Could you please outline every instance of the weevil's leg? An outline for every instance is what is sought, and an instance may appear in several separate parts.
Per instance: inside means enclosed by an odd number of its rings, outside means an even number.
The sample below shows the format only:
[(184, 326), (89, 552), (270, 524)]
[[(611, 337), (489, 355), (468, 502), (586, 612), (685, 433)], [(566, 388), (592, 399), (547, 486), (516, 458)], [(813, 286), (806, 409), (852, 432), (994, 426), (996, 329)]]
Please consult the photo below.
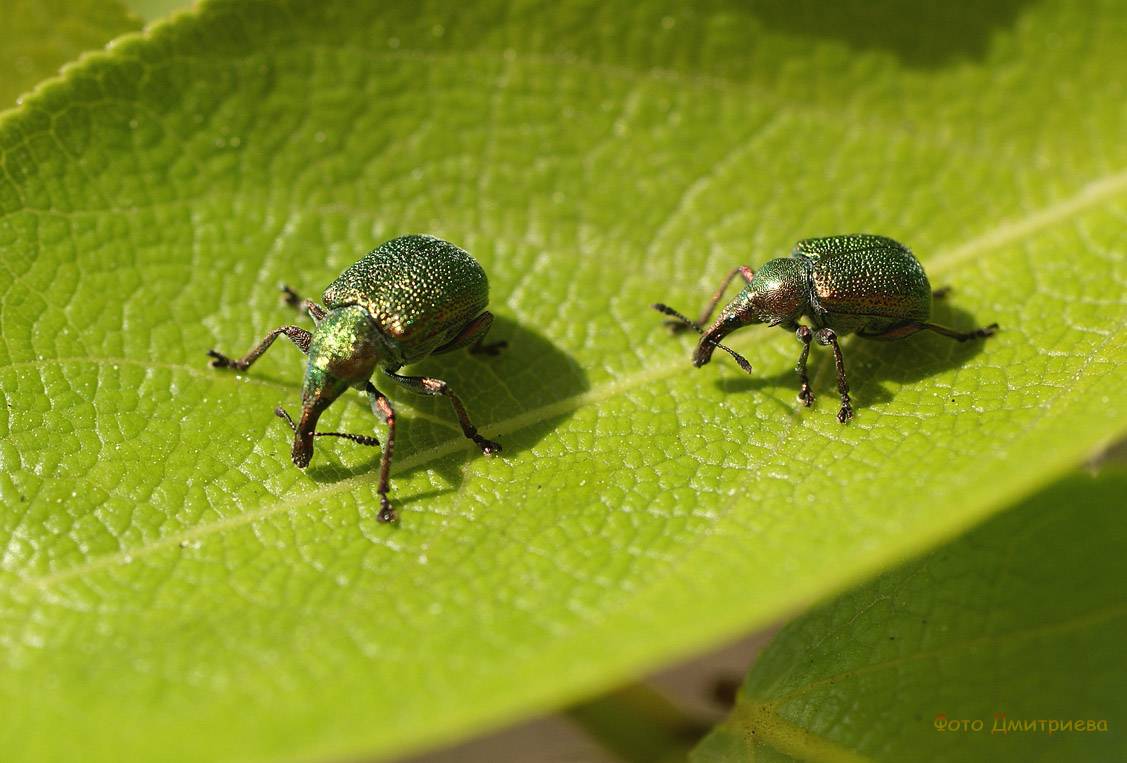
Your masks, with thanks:
[(461, 401), (444, 380), (428, 377), (419, 377), (401, 376), (385, 369), (385, 373), (393, 380), (410, 390), (420, 394), (435, 396), (441, 395), (447, 398), (453, 408), (461, 426), (464, 435), (478, 445), (484, 455), (492, 455), (501, 451), (501, 445), (481, 436), (471, 421)]
[(388, 426), (387, 440), (382, 452), (380, 466), (380, 473), (377, 491), (380, 497), (380, 510), (378, 514), (379, 522), (392, 522), (396, 520), (396, 514), (387, 496), (389, 489), (390, 466), (395, 444), (395, 413), (388, 398), (369, 381), (365, 385), (364, 390), (369, 396), (373, 412)]
[[(750, 283), (755, 273), (745, 265), (740, 265), (727, 274), (719, 287), (710, 299), (697, 322), (698, 327), (707, 325), (712, 314), (733, 280), (738, 275), (742, 275), (745, 282)], [(672, 333), (680, 333), (692, 327), (678, 321), (666, 321), (665, 324)]]
[[(346, 439), (357, 443), (361, 445), (374, 447), (379, 445), (378, 439), (372, 436), (348, 433), (334, 432), (314, 432), (314, 436), (331, 436)], [(285, 420), (293, 432), (297, 434), (297, 425), (285, 409), (280, 406), (275, 408), (275, 415)]]
[(883, 331), (876, 333), (870, 333), (858, 332), (858, 336), (868, 339), (883, 341), (889, 341), (901, 339), (923, 330), (924, 326), (921, 322), (913, 321), (907, 321), (889, 327)]
[(948, 296), (951, 291), (951, 286), (944, 286), (932, 291), (932, 299), (944, 299)]
[(436, 349), (431, 354), (442, 354), (468, 346), (470, 353), (496, 356), (500, 350), (507, 346), (507, 341), (500, 341), (487, 344), (483, 341), (493, 321), (494, 317), (490, 312), (486, 311), (468, 323), (452, 340)]
[(297, 326), (281, 326), (269, 333), (257, 346), (253, 348), (244, 356), (238, 359), (232, 359), (212, 349), (206, 353), (213, 358), (211, 365), (217, 368), (224, 368), (228, 367), (243, 371), (250, 367), (273, 343), (278, 336), (283, 334), (293, 342), (303, 353), (308, 354), (311, 338), (311, 333)]
[(326, 309), (311, 300), (303, 298), (287, 285), (284, 284), (280, 287), (283, 293), (283, 298), (286, 304), (301, 312), (306, 313), (313, 321), (315, 325), (319, 324), (326, 314)]
[(993, 323), (985, 327), (966, 332), (961, 332), (936, 324), (914, 321), (897, 324), (880, 333), (874, 334), (858, 334), (864, 338), (885, 341), (901, 339), (923, 330), (929, 330), (962, 342), (973, 339), (991, 337), (998, 329), (998, 323)]
[(815, 334), (816, 341), (821, 345), (831, 345), (834, 355), (841, 406), (837, 416), (840, 423), (846, 423), (853, 418), (853, 411), (851, 404), (843, 359), (836, 333), (831, 328), (823, 328)]
[(800, 390), (797, 397), (803, 405), (809, 407), (814, 403), (814, 396), (810, 388), (807, 370), (807, 364), (813, 333), (809, 327), (800, 325), (796, 331), (796, 338), (804, 345), (796, 366), (796, 371), (800, 378)]
[(976, 339), (989, 337), (995, 334), (999, 327), (996, 322), (984, 327), (965, 332), (960, 332), (937, 324), (927, 323), (921, 323), (920, 328), (932, 331), (960, 342)]

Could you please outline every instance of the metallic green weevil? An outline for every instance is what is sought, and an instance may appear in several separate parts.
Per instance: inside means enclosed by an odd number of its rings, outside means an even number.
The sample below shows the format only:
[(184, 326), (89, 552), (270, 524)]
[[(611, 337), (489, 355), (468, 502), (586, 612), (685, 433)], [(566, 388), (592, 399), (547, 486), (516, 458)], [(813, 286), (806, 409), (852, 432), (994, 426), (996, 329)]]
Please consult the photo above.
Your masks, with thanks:
[(302, 392), (302, 412), (297, 424), (280, 406), (274, 412), (288, 422), (294, 433), (292, 460), (301, 469), (311, 461), (314, 436), (339, 436), (364, 445), (379, 445), (375, 437), (335, 432), (316, 432), (317, 419), (350, 386), (368, 394), (373, 412), (388, 426), (388, 437), (382, 453), (378, 489), (381, 521), (392, 522), (396, 515), (388, 499), (390, 465), (395, 443), (395, 414), (389, 400), (369, 379), (378, 367), (391, 380), (418, 394), (446, 396), (453, 408), (463, 432), (487, 456), (500, 452), (502, 446), (480, 436), (459, 399), (442, 379), (396, 374), (402, 366), (467, 346), (472, 353), (495, 354), (505, 343), (482, 344), (494, 316), (484, 309), (488, 301), (488, 282), (483, 269), (471, 255), (453, 244), (428, 235), (406, 235), (386, 242), (349, 267), (322, 293), (323, 307), (283, 286), (287, 303), (307, 313), (315, 325), (312, 333), (292, 324), (274, 329), (242, 358), (232, 359), (210, 349), (212, 367), (246, 370), (267, 350), (278, 336), (285, 335), (308, 357)]
[[(761, 322), (793, 331), (803, 346), (796, 368), (801, 383), (798, 398), (806, 407), (813, 404), (806, 366), (811, 340), (833, 347), (841, 405), (837, 418), (844, 424), (854, 416), (838, 337), (854, 333), (867, 339), (896, 340), (926, 329), (961, 342), (990, 336), (998, 329), (996, 324), (963, 333), (929, 322), (932, 299), (943, 296), (946, 290), (933, 292), (922, 266), (907, 247), (891, 238), (868, 234), (851, 234), (799, 240), (789, 258), (770, 259), (758, 272), (741, 265), (728, 274), (696, 323), (666, 305), (656, 304), (653, 308), (676, 319), (667, 323), (676, 332), (690, 327), (702, 335), (691, 360), (696, 368), (708, 363), (716, 347), (732, 354), (742, 369), (751, 373), (750, 363), (719, 341), (737, 328)], [(728, 286), (740, 274), (747, 285), (722, 311), (715, 322), (703, 329)], [(811, 326), (798, 323), (804, 317)]]

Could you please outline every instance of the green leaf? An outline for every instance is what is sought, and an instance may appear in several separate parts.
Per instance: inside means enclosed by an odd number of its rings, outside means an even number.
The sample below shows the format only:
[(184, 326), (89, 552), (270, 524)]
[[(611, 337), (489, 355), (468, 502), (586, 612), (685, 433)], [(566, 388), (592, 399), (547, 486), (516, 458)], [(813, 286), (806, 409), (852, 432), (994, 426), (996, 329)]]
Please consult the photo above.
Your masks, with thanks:
[(1123, 692), (1127, 674), (1122, 657), (1127, 611), (1122, 592), (1127, 566), (1122, 550), (1127, 536), (1127, 517), (1121, 507), (1127, 491), (1127, 470), (1100, 477), (1072, 476), (924, 559), (906, 565), (811, 612), (780, 631), (749, 674), (732, 715), (695, 750), (694, 761), (835, 761), (920, 759), (962, 761), (1027, 760), (1121, 760), (1127, 752), (1118, 724), (1127, 708)]
[(17, 97), (31, 89), (37, 82), (56, 73), (60, 66), (74, 59), (82, 52), (101, 47), (118, 35), (138, 29), (141, 23), (118, 0), (6, 0), (0, 12), (4, 20), (0, 27), (0, 61), (5, 62), (4, 76), (0, 78), (0, 112), (12, 105)]
[[(711, 2), (689, 12), (672, 2), (556, 4), (496, 1), (470, 4), (208, 3), (85, 59), (0, 121), (0, 392), (0, 646), (0, 741), (8, 759), (272, 759), (403, 753), (569, 702), (807, 605), (950, 537), (1052, 479), (1127, 427), (1124, 395), (1123, 213), (1127, 190), (1121, 47), (1127, 14), (1117, 2), (1076, 10), (1067, 1), (944, 8), (935, 18), (884, 16), (861, 2), (840, 18), (811, 6)], [(488, 270), (502, 357), (441, 356), (417, 367), (451, 382), (486, 435), (504, 443), (504, 458), (483, 459), (461, 435), (446, 403), (387, 388), (401, 415), (392, 490), (402, 525), (377, 524), (373, 451), (344, 442), (321, 443), (307, 472), (291, 466), (289, 433), (271, 409), (299, 400), (300, 355), (281, 343), (244, 376), (207, 368), (206, 349), (240, 353), (276, 325), (301, 320), (279, 303), (280, 281), (312, 296), (375, 243), (414, 230), (463, 244)], [(955, 287), (936, 319), (962, 327), (998, 321), (1004, 330), (984, 345), (924, 336), (889, 344), (844, 343), (858, 419), (837, 424), (832, 362), (816, 348), (813, 410), (796, 405), (795, 339), (777, 330), (746, 330), (731, 339), (756, 367), (749, 379), (726, 358), (694, 371), (688, 338), (670, 339), (649, 304), (659, 300), (693, 312), (732, 266), (785, 255), (797, 237), (862, 229), (910, 242), (938, 284)], [(340, 401), (323, 419), (325, 428), (384, 433), (360, 397)]]
[(148, 21), (152, 21), (168, 16), (174, 12), (187, 8), (191, 5), (191, 0), (128, 0), (129, 7), (138, 15)]

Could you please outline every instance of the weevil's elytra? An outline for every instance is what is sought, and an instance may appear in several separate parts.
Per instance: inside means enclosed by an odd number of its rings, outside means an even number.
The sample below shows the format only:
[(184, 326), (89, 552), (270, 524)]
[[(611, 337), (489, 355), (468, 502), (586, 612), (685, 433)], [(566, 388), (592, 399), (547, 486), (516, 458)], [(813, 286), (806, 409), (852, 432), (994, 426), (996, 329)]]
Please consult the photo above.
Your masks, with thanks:
[(354, 305), (363, 306), (384, 333), (412, 355), (403, 359), (403, 365), (425, 357), (437, 348), (453, 339), (469, 321), (482, 313), (488, 303), (488, 282), (483, 269), (467, 252), (445, 241), (427, 236), (405, 236), (386, 243), (345, 270), (323, 293), (323, 301), (329, 309)]
[[(716, 347), (730, 353), (745, 371), (751, 372), (751, 364), (719, 341), (736, 329), (759, 322), (793, 331), (803, 347), (796, 366), (800, 381), (799, 400), (808, 407), (813, 403), (806, 367), (811, 341), (833, 348), (841, 406), (837, 418), (844, 424), (854, 416), (838, 337), (854, 333), (864, 338), (887, 341), (904, 338), (924, 329), (961, 341), (994, 335), (998, 324), (962, 332), (929, 322), (933, 297), (939, 297), (946, 291), (933, 292), (924, 269), (908, 247), (890, 238), (865, 233), (805, 239), (796, 244), (789, 258), (771, 259), (756, 272), (743, 265), (730, 272), (707, 304), (699, 320), (694, 322), (662, 303), (653, 307), (676, 320), (668, 323), (675, 330), (692, 328), (702, 335), (691, 360), (697, 368), (709, 362)], [(746, 285), (710, 326), (704, 328), (732, 280), (741, 275)]]
[(381, 505), (379, 519), (388, 523), (396, 518), (388, 498), (390, 466), (395, 444), (395, 413), (389, 400), (369, 379), (378, 367), (385, 377), (419, 394), (445, 396), (450, 403), (465, 435), (488, 456), (500, 452), (502, 446), (479, 435), (459, 397), (441, 379), (401, 375), (396, 372), (404, 365), (461, 348), (494, 355), (505, 343), (482, 344), (494, 316), (486, 310), (489, 284), (483, 269), (471, 255), (453, 244), (428, 235), (408, 235), (387, 241), (344, 271), (323, 293), (324, 306), (302, 298), (287, 287), (282, 287), (287, 303), (306, 312), (315, 324), (313, 333), (296, 326), (283, 326), (271, 332), (242, 358), (232, 359), (211, 349), (212, 366), (246, 370), (268, 349), (277, 337), (283, 334), (308, 356), (302, 394), (302, 413), (297, 423), (280, 407), (274, 412), (288, 422), (294, 434), (292, 461), (303, 469), (312, 457), (314, 436), (339, 436), (364, 445), (379, 445), (375, 439), (364, 435), (315, 431), (319, 416), (349, 387), (367, 393), (374, 413), (387, 425), (388, 433), (381, 457), (378, 490)]

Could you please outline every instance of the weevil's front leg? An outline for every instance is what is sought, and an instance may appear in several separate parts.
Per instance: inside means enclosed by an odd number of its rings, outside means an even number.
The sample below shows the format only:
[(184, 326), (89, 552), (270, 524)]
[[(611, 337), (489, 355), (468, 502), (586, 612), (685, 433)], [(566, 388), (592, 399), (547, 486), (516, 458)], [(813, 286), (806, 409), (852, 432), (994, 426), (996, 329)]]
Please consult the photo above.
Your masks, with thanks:
[(832, 329), (824, 328), (815, 333), (815, 340), (822, 346), (829, 345), (833, 348), (841, 406), (837, 416), (839, 422), (844, 424), (853, 418), (853, 411), (851, 404), (843, 359), (836, 333)]
[(281, 287), (283, 294), (283, 298), (286, 304), (301, 312), (306, 313), (313, 321), (315, 326), (319, 324), (326, 314), (326, 309), (311, 300), (303, 298), (287, 285), (283, 284)]
[(381, 456), (379, 481), (377, 491), (380, 498), (380, 510), (378, 514), (379, 522), (392, 522), (396, 520), (396, 514), (387, 496), (389, 489), (390, 469), (395, 443), (395, 413), (388, 398), (369, 381), (365, 385), (364, 390), (369, 396), (373, 412), (388, 426), (388, 435)]
[(495, 356), (507, 345), (507, 341), (501, 341), (485, 344), (484, 339), (494, 319), (493, 315), (489, 312), (485, 311), (466, 325), (452, 340), (436, 349), (431, 354), (444, 354), (468, 346), (468, 351), (472, 354)]
[(485, 438), (478, 434), (477, 428), (472, 423), (461, 401), (444, 380), (428, 377), (416, 377), (402, 376), (386, 370), (386, 374), (393, 380), (410, 390), (420, 394), (435, 396), (441, 395), (447, 398), (452, 406), (461, 426), (464, 435), (478, 445), (484, 455), (493, 455), (501, 451), (501, 445)]
[[(750, 283), (754, 276), (754, 271), (742, 264), (729, 272), (722, 282), (720, 286), (710, 299), (697, 322), (697, 326), (706, 326), (713, 312), (737, 274), (742, 276), (746, 283)], [(692, 327), (680, 321), (667, 321), (665, 324), (672, 333), (680, 333)]]
[(809, 327), (800, 325), (796, 331), (796, 338), (804, 345), (796, 366), (796, 371), (800, 378), (800, 390), (798, 394), (798, 399), (805, 406), (810, 407), (814, 401), (814, 396), (809, 384), (807, 364), (813, 333)]
[(308, 354), (311, 338), (311, 333), (297, 326), (281, 326), (269, 333), (258, 345), (253, 348), (244, 356), (238, 359), (232, 359), (212, 349), (206, 353), (213, 358), (211, 365), (217, 368), (224, 368), (229, 367), (243, 372), (252, 365), (273, 343), (278, 336), (283, 334), (293, 342), (304, 354)]

